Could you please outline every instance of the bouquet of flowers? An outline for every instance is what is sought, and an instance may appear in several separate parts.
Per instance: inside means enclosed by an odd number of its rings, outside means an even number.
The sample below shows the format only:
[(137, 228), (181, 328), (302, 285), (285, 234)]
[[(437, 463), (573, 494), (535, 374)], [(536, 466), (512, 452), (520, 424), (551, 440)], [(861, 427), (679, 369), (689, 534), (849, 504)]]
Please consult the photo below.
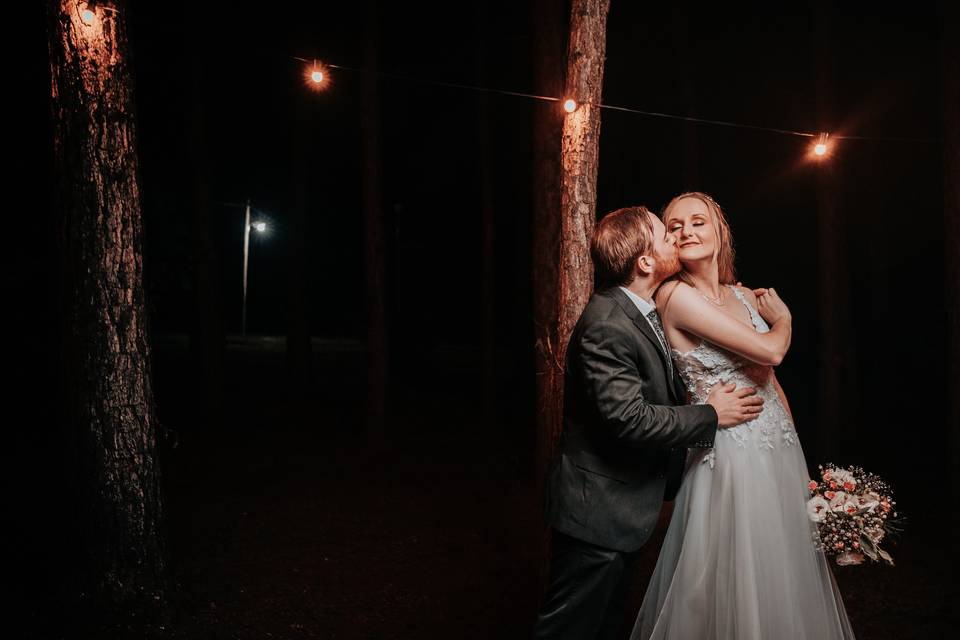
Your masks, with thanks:
[(892, 557), (880, 545), (886, 535), (899, 530), (895, 504), (889, 486), (877, 476), (854, 466), (844, 469), (832, 465), (820, 466), (820, 480), (810, 480), (808, 486), (811, 496), (807, 502), (808, 515), (817, 526), (816, 541), (825, 554), (836, 557), (837, 565), (861, 564), (865, 556), (874, 561), (883, 560), (890, 565), (894, 564)]

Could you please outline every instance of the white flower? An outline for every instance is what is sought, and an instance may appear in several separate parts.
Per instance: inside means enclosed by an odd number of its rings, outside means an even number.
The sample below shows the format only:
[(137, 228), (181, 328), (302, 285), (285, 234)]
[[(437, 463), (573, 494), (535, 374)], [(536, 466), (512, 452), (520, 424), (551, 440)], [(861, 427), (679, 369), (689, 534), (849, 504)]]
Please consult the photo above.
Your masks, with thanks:
[(850, 515), (854, 515), (859, 511), (859, 507), (854, 498), (850, 498), (843, 506), (842, 511)]
[(852, 486), (856, 486), (856, 481), (852, 473), (844, 469), (831, 469), (831, 480), (837, 483), (838, 486), (842, 487), (849, 482)]
[(819, 496), (815, 496), (807, 501), (807, 507), (808, 515), (813, 522), (822, 522), (825, 518), (830, 505), (825, 499)]
[(857, 500), (860, 508), (867, 508), (872, 514), (878, 505), (879, 507), (880, 500), (879, 496), (872, 492), (868, 492), (858, 496)]
[(830, 509), (834, 511), (843, 511), (848, 498), (847, 494), (841, 491), (826, 493), (834, 493), (834, 497), (830, 499), (829, 504)]

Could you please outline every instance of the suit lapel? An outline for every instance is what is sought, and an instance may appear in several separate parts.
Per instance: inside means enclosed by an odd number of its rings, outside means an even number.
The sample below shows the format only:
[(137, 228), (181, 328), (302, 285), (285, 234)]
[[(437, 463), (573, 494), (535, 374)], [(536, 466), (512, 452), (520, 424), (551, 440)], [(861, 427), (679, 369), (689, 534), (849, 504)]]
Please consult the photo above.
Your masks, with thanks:
[(670, 369), (666, 360), (667, 356), (660, 340), (648, 321), (636, 306), (619, 287), (612, 287), (609, 291), (611, 296), (615, 299), (621, 308), (639, 330), (653, 345), (661, 360), (668, 393), (676, 403), (682, 396), (678, 396), (675, 379), (670, 379), (669, 374)]

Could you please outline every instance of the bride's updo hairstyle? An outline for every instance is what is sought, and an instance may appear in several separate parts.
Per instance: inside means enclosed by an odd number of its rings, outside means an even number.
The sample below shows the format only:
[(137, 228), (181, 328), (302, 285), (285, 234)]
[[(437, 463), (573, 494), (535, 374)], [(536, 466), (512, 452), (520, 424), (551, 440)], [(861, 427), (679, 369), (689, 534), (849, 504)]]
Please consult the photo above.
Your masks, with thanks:
[(595, 226), (591, 241), (591, 256), (594, 266), (597, 283), (601, 287), (608, 287), (618, 285), (628, 285), (634, 280), (636, 260), (642, 255), (649, 255), (653, 247), (653, 225), (650, 219), (651, 212), (644, 206), (621, 208), (605, 215)]
[[(711, 213), (714, 226), (716, 230), (717, 246), (716, 256), (720, 284), (736, 284), (736, 279), (734, 266), (735, 252), (730, 228), (722, 208), (712, 197), (705, 193), (699, 192), (687, 192), (674, 197), (663, 209), (661, 218), (665, 226), (669, 229), (668, 219), (672, 210), (679, 201), (689, 198), (695, 198), (703, 202)], [(675, 277), (691, 286), (694, 286), (686, 271), (682, 269)]]

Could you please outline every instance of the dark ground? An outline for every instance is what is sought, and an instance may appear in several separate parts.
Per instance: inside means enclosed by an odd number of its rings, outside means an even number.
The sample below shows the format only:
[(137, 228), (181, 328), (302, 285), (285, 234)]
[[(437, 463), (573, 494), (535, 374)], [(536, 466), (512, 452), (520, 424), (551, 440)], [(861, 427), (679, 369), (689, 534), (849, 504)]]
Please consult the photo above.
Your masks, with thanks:
[[(170, 544), (182, 597), (177, 629), (187, 638), (528, 638), (535, 611), (541, 544), (537, 497), (517, 449), (524, 446), (529, 411), (507, 411), (487, 425), (473, 398), (476, 379), (470, 350), (434, 350), (420, 364), (434, 372), (429, 385), (398, 387), (392, 452), (377, 456), (367, 454), (361, 433), (363, 354), (358, 344), (314, 340), (317, 385), (304, 421), (296, 418), (295, 404), (284, 392), (283, 338), (232, 339), (227, 351), (228, 397), (234, 404), (220, 433), (191, 423), (187, 342), (169, 336), (156, 341), (157, 394), (161, 421), (174, 432), (177, 445), (165, 452)], [(912, 522), (900, 544), (892, 550), (898, 565), (837, 568), (836, 573), (858, 638), (948, 638), (951, 592), (948, 540), (921, 521)], [(657, 536), (649, 547), (637, 577), (637, 607), (668, 517), (666, 509)], [(505, 380), (501, 395), (506, 406), (517, 381)]]

